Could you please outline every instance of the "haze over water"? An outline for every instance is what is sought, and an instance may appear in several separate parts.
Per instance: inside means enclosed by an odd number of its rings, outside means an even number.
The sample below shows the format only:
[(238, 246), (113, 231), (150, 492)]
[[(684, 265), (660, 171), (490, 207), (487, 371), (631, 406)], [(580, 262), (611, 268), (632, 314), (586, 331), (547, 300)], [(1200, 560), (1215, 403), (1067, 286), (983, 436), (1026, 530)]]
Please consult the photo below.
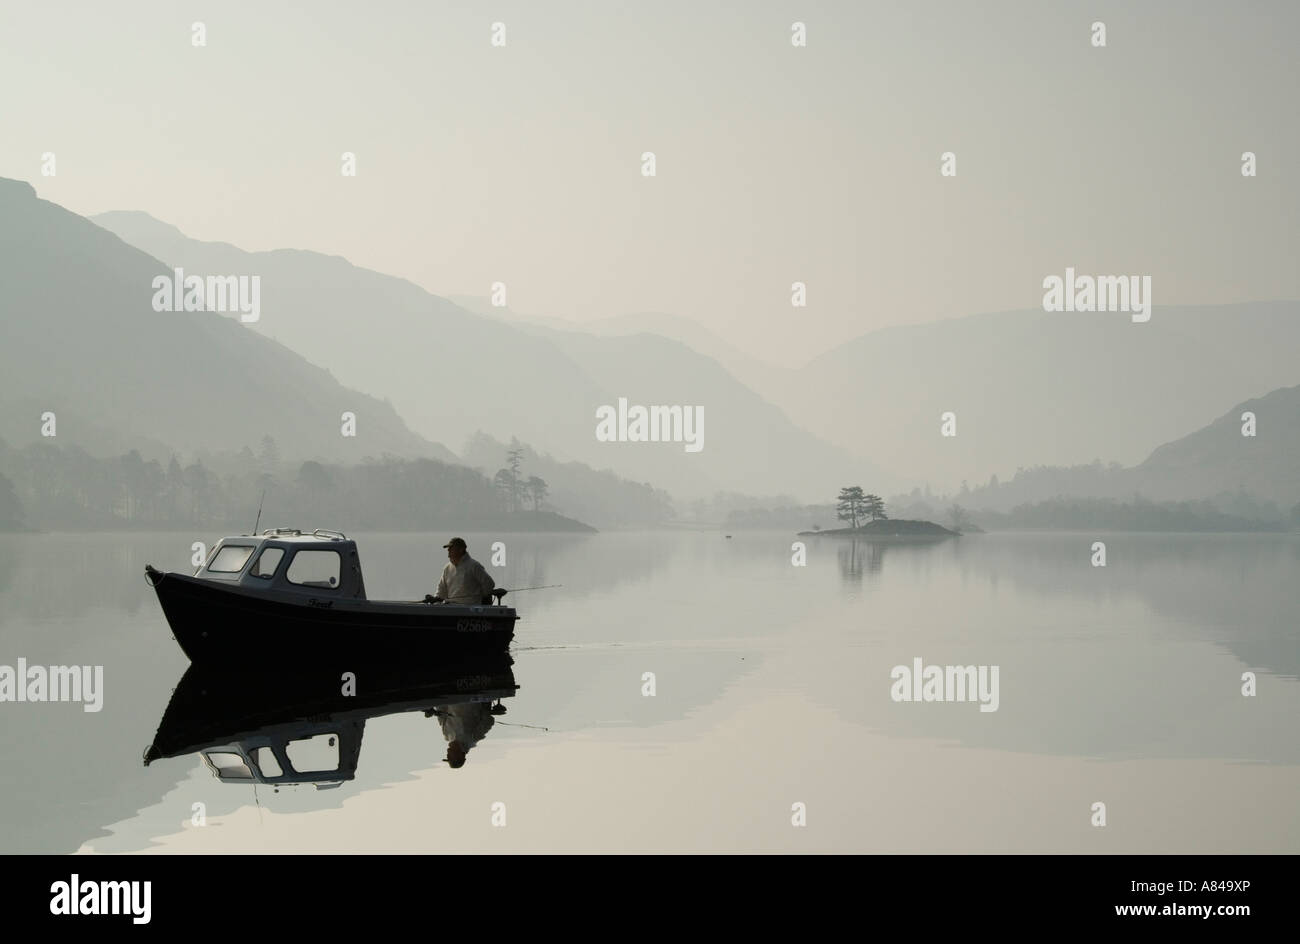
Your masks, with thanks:
[[(180, 534), (0, 535), (0, 663), (104, 665), (103, 710), (87, 714), (78, 704), (3, 703), (4, 852), (683, 850), (954, 852), (1282, 852), (1300, 844), (1299, 647), (1294, 639), (1300, 535), (1107, 535), (1109, 567), (1089, 566), (1090, 534), (974, 535), (931, 547), (872, 547), (825, 538), (809, 541), (807, 567), (793, 567), (788, 533), (663, 532), (580, 536), (466, 534), (472, 552), (486, 562), (492, 540), (506, 541), (509, 567), (492, 569), (501, 587), (563, 583), (563, 588), (519, 594), (514, 674), (520, 690), (460, 770), (447, 767), (439, 724), (418, 711), (367, 721), (356, 779), (333, 790), (220, 784), (195, 755), (140, 762), (186, 663), (142, 575), (144, 563), (185, 572), (192, 536)], [(419, 598), (433, 586), (444, 554), (432, 535), (357, 535), (370, 598)], [(977, 703), (904, 703), (890, 700), (890, 669), (919, 657), (927, 664), (1000, 665), (999, 708), (981, 713)], [(1241, 696), (1241, 673), (1258, 674), (1258, 696)], [(1109, 825), (1092, 828), (1090, 806), (1105, 801)], [(807, 827), (790, 825), (795, 802), (807, 804)], [(491, 805), (506, 804), (507, 826), (491, 825)], [(207, 826), (190, 825), (194, 803), (206, 805)], [(655, 672), (657, 695), (641, 695), (645, 672)]]

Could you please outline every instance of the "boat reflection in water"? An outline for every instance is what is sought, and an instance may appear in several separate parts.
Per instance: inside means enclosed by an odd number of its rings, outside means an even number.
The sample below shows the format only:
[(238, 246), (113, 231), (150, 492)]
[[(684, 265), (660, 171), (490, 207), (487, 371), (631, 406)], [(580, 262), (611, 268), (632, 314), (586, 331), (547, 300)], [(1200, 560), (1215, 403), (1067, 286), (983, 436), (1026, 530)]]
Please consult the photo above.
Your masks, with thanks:
[(336, 787), (355, 778), (367, 719), (418, 711), (438, 720), (448, 744), (446, 760), (454, 769), (463, 765), (468, 751), (483, 738), (506, 707), (499, 702), (517, 692), (510, 656), (500, 652), (450, 664), (386, 666), (312, 664), (259, 670), (250, 666), (208, 667), (192, 664), (182, 677), (162, 717), (151, 745), (144, 752), (144, 763), (198, 753), (218, 780), (225, 783), (314, 784), (318, 790)]

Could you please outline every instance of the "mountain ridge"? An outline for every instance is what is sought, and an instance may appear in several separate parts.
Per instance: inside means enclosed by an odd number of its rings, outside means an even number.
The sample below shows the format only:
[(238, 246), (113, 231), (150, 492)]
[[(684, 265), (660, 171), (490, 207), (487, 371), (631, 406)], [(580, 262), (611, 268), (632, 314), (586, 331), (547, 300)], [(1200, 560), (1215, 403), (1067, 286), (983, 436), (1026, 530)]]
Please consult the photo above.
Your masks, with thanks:
[[(153, 277), (167, 272), (162, 262), (84, 217), (39, 196), (29, 183), (2, 179), (0, 183), (0, 302), (10, 314), (0, 358), (0, 392), (6, 401), (65, 407), (105, 435), (165, 444), (182, 450), (255, 448), (264, 435), (271, 435), (287, 453), (336, 461), (390, 453), (447, 460), (456, 458), (446, 447), (416, 435), (383, 401), (341, 386), (330, 374), (274, 340), (258, 336), (237, 321), (209, 311), (156, 312), (151, 305)], [(6, 410), (0, 435), (16, 446), (40, 438), (40, 416), (19, 416)], [(347, 410), (357, 414), (357, 437), (341, 436), (341, 416)]]
[[(350, 265), (345, 269), (321, 260), (338, 259), (304, 251), (291, 256), (233, 250), (228, 245), (176, 239), (175, 230), (145, 214), (117, 211), (94, 218), (126, 239), (191, 272), (220, 269), (262, 275), (263, 318), (254, 328), (283, 340), (310, 361), (328, 366), (343, 382), (387, 396), (414, 430), (443, 441), (460, 442), (482, 429), (502, 441), (514, 436), (563, 461), (573, 460), (688, 497), (710, 495), (722, 489), (820, 494), (846, 474), (859, 479), (872, 463), (810, 436), (767, 399), (739, 382), (715, 361), (683, 345), (673, 349), (653, 340), (629, 343), (617, 338), (589, 340), (544, 329), (525, 330), (500, 319), (477, 315), (404, 279)], [(597, 409), (622, 397), (645, 404), (701, 405), (708, 416), (705, 449), (688, 455), (663, 443), (603, 442), (596, 437)], [(351, 319), (359, 323), (357, 338), (344, 343), (318, 325), (343, 325)], [(872, 481), (887, 481), (882, 471)]]

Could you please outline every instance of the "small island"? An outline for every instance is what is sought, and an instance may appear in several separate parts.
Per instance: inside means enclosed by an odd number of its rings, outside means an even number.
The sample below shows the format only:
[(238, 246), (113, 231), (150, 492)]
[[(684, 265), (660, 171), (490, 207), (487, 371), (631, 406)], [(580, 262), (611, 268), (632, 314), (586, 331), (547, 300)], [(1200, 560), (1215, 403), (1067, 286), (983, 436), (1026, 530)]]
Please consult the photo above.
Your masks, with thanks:
[(891, 519), (887, 516), (883, 499), (873, 494), (865, 494), (860, 485), (841, 489), (837, 503), (837, 518), (849, 522), (849, 527), (825, 530), (801, 531), (797, 536), (822, 536), (850, 537), (882, 543), (930, 543), (961, 535), (961, 531), (949, 529), (929, 521), (901, 519)]

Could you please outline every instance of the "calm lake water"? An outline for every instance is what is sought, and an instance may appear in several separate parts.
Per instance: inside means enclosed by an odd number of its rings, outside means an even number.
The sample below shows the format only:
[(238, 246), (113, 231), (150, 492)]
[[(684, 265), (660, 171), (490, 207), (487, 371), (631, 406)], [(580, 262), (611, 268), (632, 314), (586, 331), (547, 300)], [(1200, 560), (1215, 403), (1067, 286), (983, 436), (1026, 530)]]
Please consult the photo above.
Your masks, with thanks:
[[(806, 566), (793, 566), (790, 533), (675, 532), (579, 536), (466, 534), (472, 555), (487, 564), (491, 541), (505, 541), (508, 566), (492, 569), (500, 586), (564, 585), (512, 597), (521, 614), (513, 652), (517, 693), (458, 770), (448, 766), (441, 722), (417, 710), (368, 719), (355, 777), (334, 789), (219, 782), (197, 753), (141, 763), (187, 663), (142, 575), (144, 564), (190, 573), (190, 534), (0, 536), (0, 665), (103, 665), (103, 710), (92, 714), (76, 703), (0, 703), (0, 852), (122, 852), (429, 851), (1300, 852), (1300, 535), (997, 534), (968, 536), (941, 545), (873, 547), (827, 538), (808, 540)], [(417, 599), (436, 585), (446, 536), (362, 534), (357, 537), (370, 597)], [(926, 665), (998, 665), (998, 709), (983, 713), (976, 702), (895, 702), (891, 669), (920, 657)], [(1107, 567), (1091, 567), (1091, 543), (1107, 542)], [(1257, 695), (1242, 696), (1244, 672), (1256, 673)], [(1090, 824), (1097, 802), (1105, 803), (1106, 826)], [(644, 673), (654, 673), (655, 695), (643, 695)], [(806, 826), (793, 826), (794, 804), (803, 804)]]

